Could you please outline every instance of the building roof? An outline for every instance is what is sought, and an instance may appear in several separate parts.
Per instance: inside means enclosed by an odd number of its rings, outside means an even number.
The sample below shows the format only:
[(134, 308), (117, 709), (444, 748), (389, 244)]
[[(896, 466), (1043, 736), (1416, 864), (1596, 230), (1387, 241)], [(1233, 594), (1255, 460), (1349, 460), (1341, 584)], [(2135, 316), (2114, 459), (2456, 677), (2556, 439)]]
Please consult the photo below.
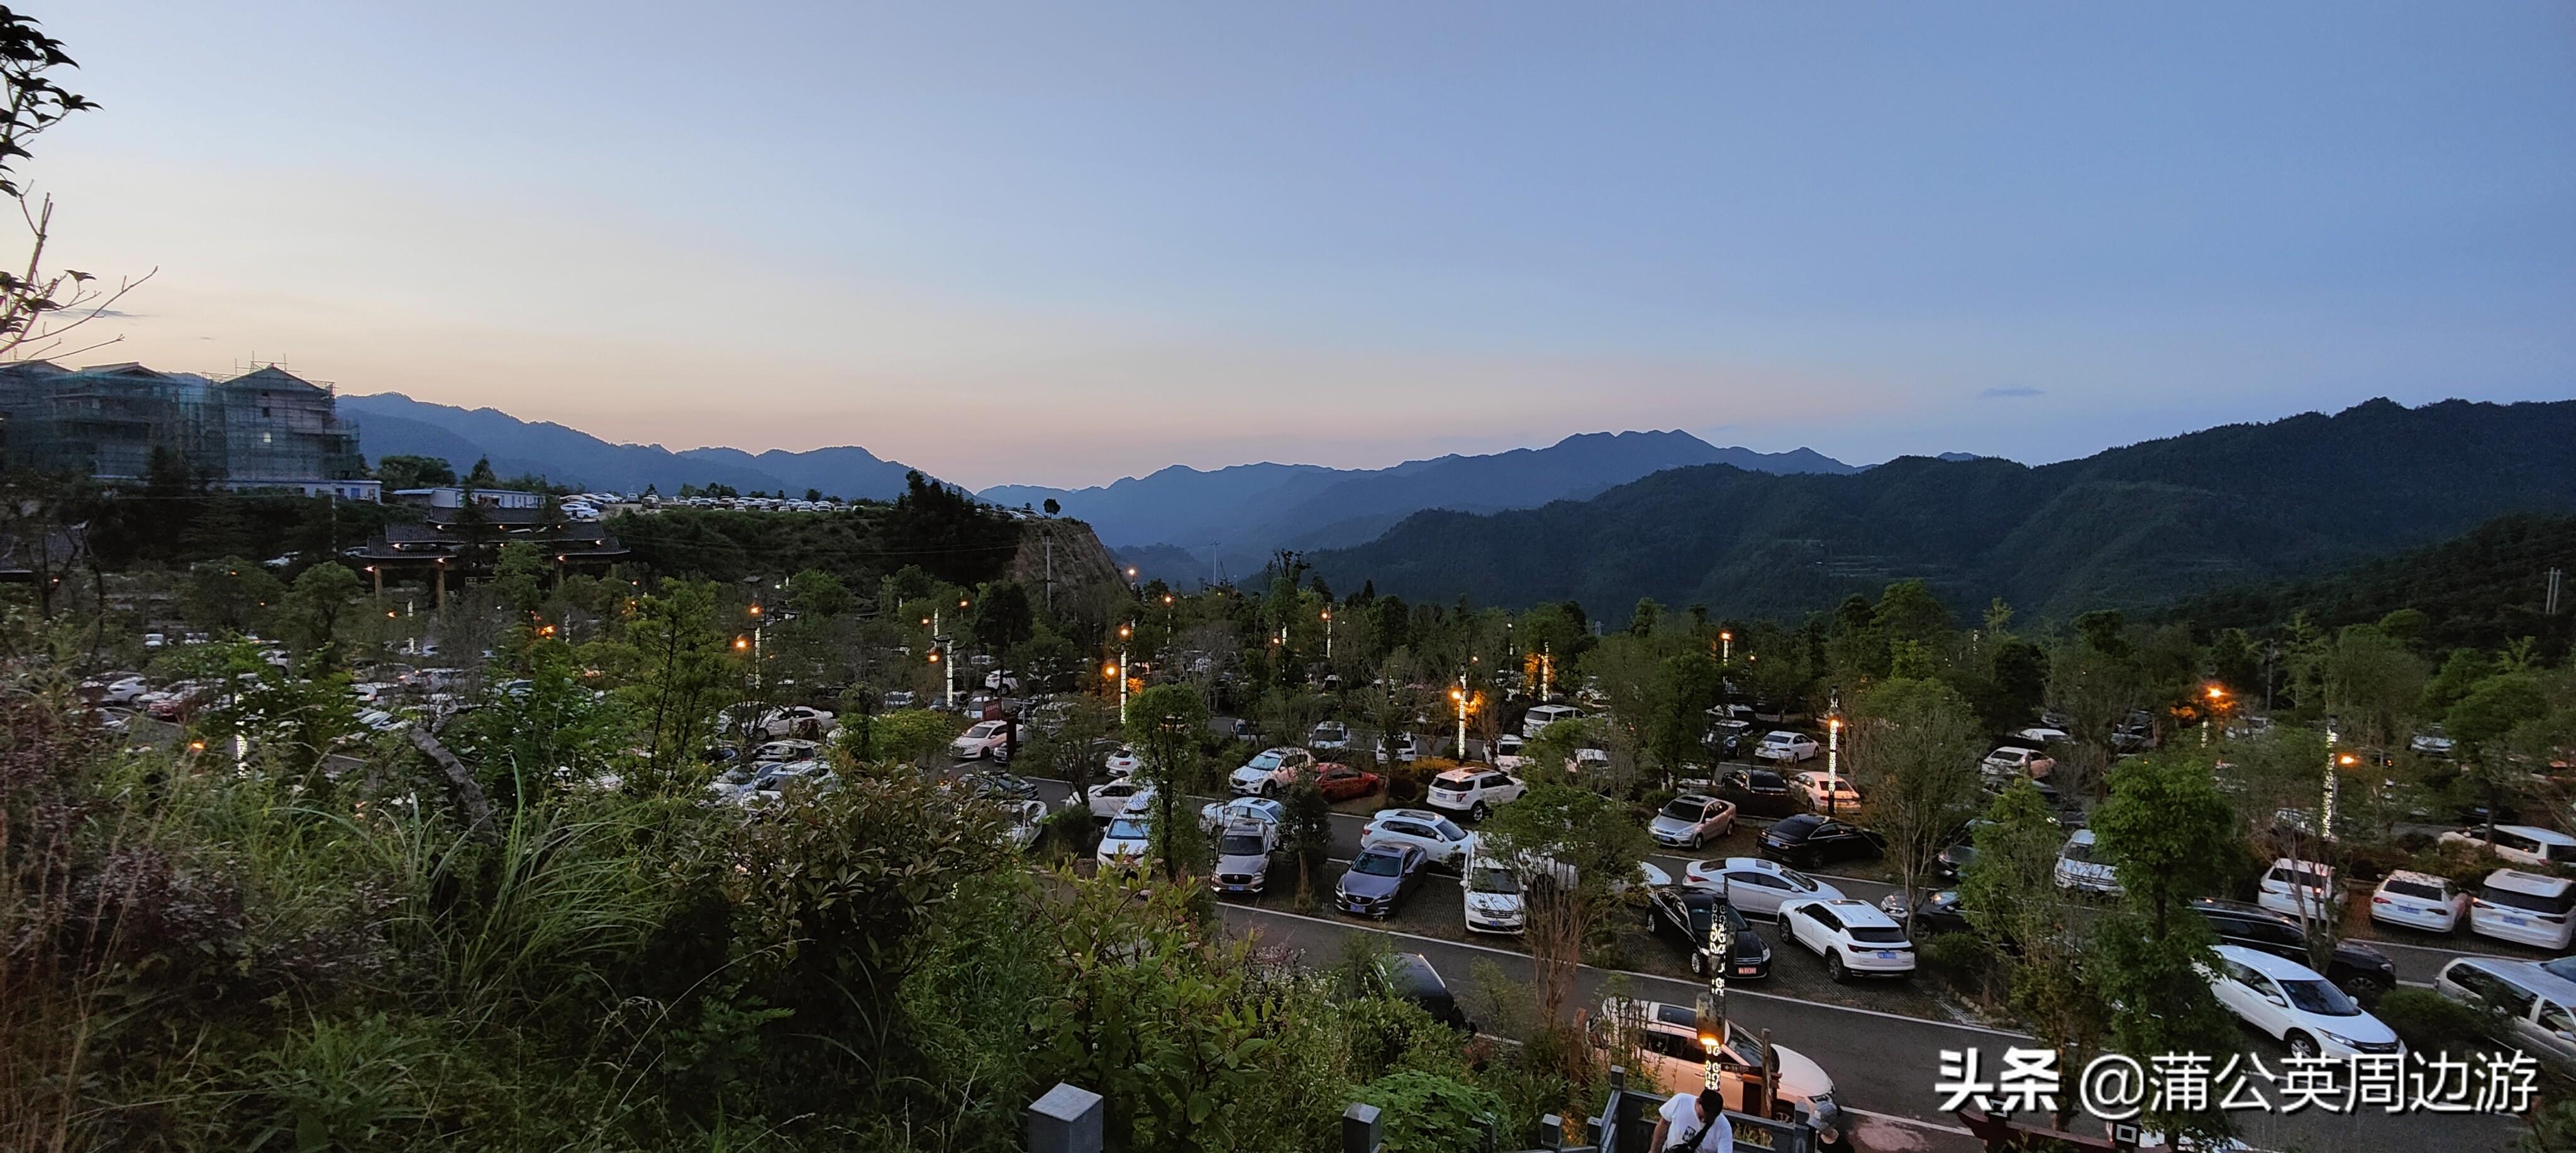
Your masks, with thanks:
[(319, 392), (327, 391), (320, 386), (296, 376), (275, 365), (269, 365), (224, 382), (224, 387), (249, 387), (266, 388), (299, 387)]

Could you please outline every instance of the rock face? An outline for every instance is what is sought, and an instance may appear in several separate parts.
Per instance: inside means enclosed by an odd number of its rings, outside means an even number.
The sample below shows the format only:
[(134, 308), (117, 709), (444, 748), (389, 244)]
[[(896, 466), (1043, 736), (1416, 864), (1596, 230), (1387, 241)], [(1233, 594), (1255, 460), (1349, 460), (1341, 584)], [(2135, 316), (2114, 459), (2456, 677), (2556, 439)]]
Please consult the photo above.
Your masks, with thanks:
[(1034, 518), (1024, 521), (1018, 548), (1010, 562), (1006, 577), (1028, 588), (1033, 603), (1044, 605), (1050, 584), (1058, 601), (1103, 587), (1124, 588), (1126, 576), (1087, 523), (1063, 518)]

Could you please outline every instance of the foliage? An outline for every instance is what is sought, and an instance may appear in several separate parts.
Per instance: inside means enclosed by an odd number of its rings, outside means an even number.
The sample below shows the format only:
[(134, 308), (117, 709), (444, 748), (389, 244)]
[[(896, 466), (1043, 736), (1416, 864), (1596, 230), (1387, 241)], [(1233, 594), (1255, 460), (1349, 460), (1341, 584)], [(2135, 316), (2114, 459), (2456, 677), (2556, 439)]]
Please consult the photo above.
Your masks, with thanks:
[[(2091, 961), (2104, 998), (2112, 1007), (2110, 1026), (2115, 1049), (2130, 1054), (2190, 1052), (2216, 1055), (2235, 1052), (2243, 1045), (2234, 1019), (2214, 998), (2205, 975), (2213, 961), (2214, 931), (2188, 905), (2208, 893), (2223, 891), (2230, 863), (2211, 848), (2230, 843), (2235, 820), (2204, 764), (2183, 756), (2159, 755), (2126, 767), (2114, 777), (2112, 797), (2093, 813), (2099, 853), (2116, 868), (2122, 891), (2117, 907), (2097, 921)], [(2231, 1132), (2231, 1122), (2221, 1110), (2201, 1109), (2151, 1116), (2165, 1131), (2215, 1137)]]
[(1887, 848), (1898, 869), (1901, 888), (1912, 902), (1921, 900), (1922, 881), (1958, 829), (1974, 814), (1983, 798), (1978, 763), (1984, 744), (1983, 734), (1965, 699), (1940, 681), (1894, 678), (1876, 684), (1855, 699), (1850, 730), (1850, 772), (1865, 802), (1871, 826), (1887, 838)]
[[(2090, 936), (2053, 882), (2055, 863), (2065, 835), (2035, 785), (2018, 781), (1995, 800), (1974, 839), (1976, 853), (1964, 872), (1960, 889), (1962, 911), (1975, 931), (2009, 953), (2010, 1001), (2040, 1040), (2063, 1055), (2062, 1065), (2079, 1069), (2100, 1050), (2109, 1031), (2110, 1007), (2096, 973), (2087, 965)], [(2061, 1102), (2060, 1122), (2071, 1116), (2072, 1102)]]
[(1442, 1075), (1414, 1070), (1404, 1070), (1387, 1074), (1359, 1089), (1358, 1100), (1381, 1108), (1383, 1147), (1388, 1153), (1428, 1153), (1471, 1148), (1481, 1143), (1485, 1131), (1481, 1124), (1499, 1115), (1501, 1103), (1496, 1094)]
[(2391, 1028), (2410, 1049), (2428, 1053), (2447, 1052), (2464, 1055), (2487, 1045), (2499, 1024), (2488, 1011), (2456, 1001), (2432, 990), (2400, 987), (2386, 992), (2372, 1009), (2372, 1013)]

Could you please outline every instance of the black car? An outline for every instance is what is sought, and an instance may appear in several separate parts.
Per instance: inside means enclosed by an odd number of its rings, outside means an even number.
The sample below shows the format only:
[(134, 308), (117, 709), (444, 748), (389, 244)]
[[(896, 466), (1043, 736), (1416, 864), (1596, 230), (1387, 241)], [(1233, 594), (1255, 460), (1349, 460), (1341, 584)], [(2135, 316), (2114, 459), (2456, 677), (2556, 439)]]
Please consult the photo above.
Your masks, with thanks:
[(1707, 944), (1713, 916), (1722, 910), (1733, 939), (1732, 948), (1733, 962), (1726, 975), (1740, 979), (1756, 979), (1769, 976), (1771, 949), (1746, 922), (1739, 911), (1714, 892), (1697, 886), (1659, 886), (1648, 891), (1647, 927), (1650, 933), (1674, 935), (1688, 951), (1690, 970), (1694, 975), (1706, 976), (1710, 953)]
[(1757, 797), (1775, 797), (1785, 799), (1789, 794), (1789, 786), (1785, 777), (1777, 771), (1766, 769), (1733, 769), (1720, 778), (1720, 788)]
[(1844, 859), (1877, 857), (1884, 852), (1884, 838), (1875, 832), (1843, 821), (1812, 814), (1800, 814), (1776, 822), (1761, 836), (1759, 850), (1762, 855), (1794, 865), (1809, 865)]
[[(2311, 963), (2307, 935), (2297, 918), (2246, 902), (2206, 899), (2194, 902), (2192, 908), (2206, 919), (2222, 943), (2244, 946), (2305, 964)], [(2345, 940), (2335, 943), (2322, 975), (2365, 1007), (2376, 1003), (2380, 995), (2396, 986), (2394, 963), (2381, 951), (2361, 943)]]
[(1036, 799), (1037, 787), (1028, 780), (1006, 772), (987, 771), (965, 774), (959, 780), (973, 795), (1006, 801), (1020, 801)]
[[(1913, 922), (1918, 935), (1970, 932), (1971, 927), (1960, 906), (1960, 894), (1955, 890), (1945, 890), (1928, 895), (1920, 909), (1913, 911)], [(1891, 894), (1880, 902), (1880, 908), (1891, 918), (1903, 923), (1907, 913), (1907, 902), (1902, 894)]]
[(1935, 864), (1936, 871), (1944, 880), (1956, 882), (1962, 879), (1965, 869), (1975, 860), (1976, 852), (1973, 842), (1961, 842), (1945, 848), (1937, 858)]
[(1467, 1017), (1443, 978), (1424, 955), (1417, 953), (1403, 953), (1386, 956), (1378, 968), (1389, 994), (1420, 1006), (1435, 1019), (1461, 1032), (1472, 1034), (1476, 1031), (1475, 1023)]

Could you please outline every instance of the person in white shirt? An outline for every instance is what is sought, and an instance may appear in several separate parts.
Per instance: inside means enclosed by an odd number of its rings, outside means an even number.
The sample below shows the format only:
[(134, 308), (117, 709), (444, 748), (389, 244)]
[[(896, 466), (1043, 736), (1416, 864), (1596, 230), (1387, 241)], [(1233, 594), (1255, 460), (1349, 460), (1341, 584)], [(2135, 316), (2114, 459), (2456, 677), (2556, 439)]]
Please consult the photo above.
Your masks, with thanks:
[(1658, 1121), (1648, 1147), (1656, 1153), (1733, 1153), (1732, 1129), (1724, 1114), (1723, 1092), (1715, 1088), (1705, 1088), (1697, 1094), (1677, 1093), (1660, 1108)]

